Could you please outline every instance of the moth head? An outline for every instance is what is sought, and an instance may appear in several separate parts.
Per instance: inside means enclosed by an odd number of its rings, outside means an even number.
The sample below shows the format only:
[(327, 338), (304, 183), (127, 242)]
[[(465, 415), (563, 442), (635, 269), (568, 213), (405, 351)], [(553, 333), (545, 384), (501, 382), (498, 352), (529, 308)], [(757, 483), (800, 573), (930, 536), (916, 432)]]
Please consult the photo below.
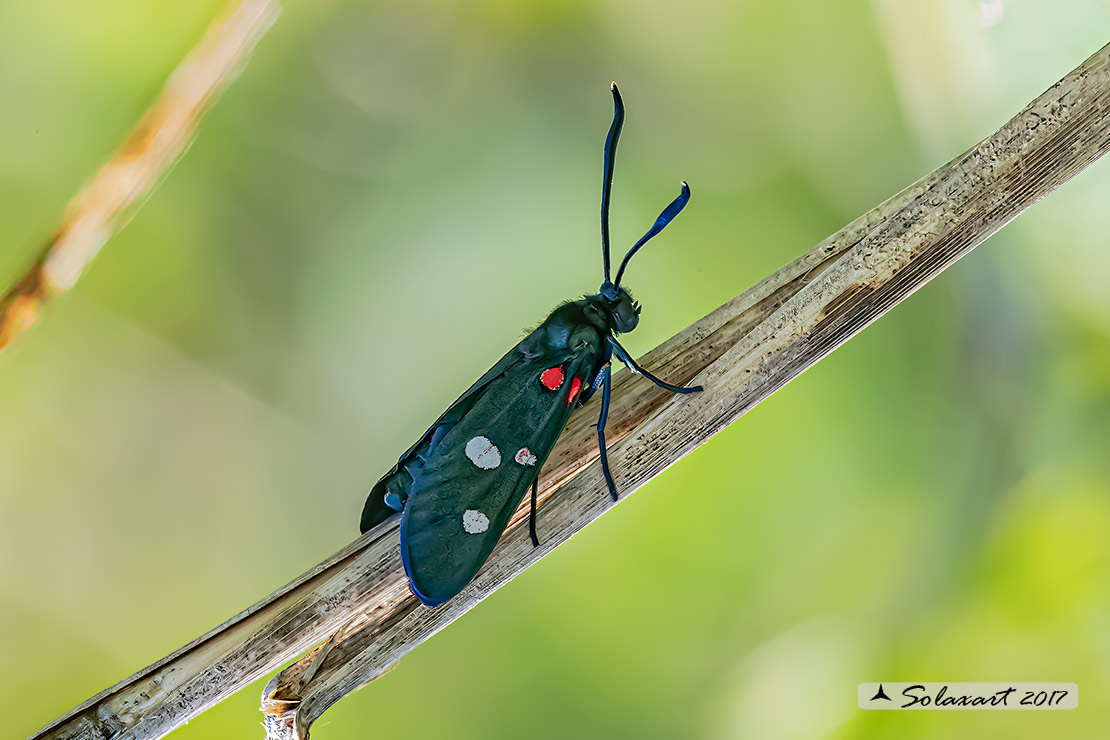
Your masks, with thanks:
[(637, 327), (641, 310), (640, 304), (636, 302), (625, 288), (614, 286), (611, 282), (605, 281), (599, 290), (598, 297), (609, 319), (610, 324), (616, 333), (628, 333)]

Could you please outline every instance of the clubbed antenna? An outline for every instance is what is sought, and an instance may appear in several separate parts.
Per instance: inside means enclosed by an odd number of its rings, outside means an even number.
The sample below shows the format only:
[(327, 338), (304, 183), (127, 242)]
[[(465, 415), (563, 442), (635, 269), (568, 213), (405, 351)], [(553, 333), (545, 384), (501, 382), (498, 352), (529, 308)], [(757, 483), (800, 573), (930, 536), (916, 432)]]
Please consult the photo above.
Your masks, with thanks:
[[(683, 180), (680, 195), (663, 210), (652, 227), (629, 251), (624, 258), (618, 270), (613, 287), (619, 287), (625, 269), (632, 256), (646, 243), (665, 228), (683, 209), (689, 201), (691, 194), (688, 184)], [(608, 279), (608, 272), (605, 277)]]
[(613, 177), (617, 144), (622, 130), (625, 113), (623, 103), (616, 83), (612, 81), (611, 86), (614, 102), (614, 117), (605, 142), (604, 153), (603, 186), (601, 205), (601, 227), (604, 273), (604, 280), (609, 283), (610, 277), (610, 254), (609, 217), (610, 195)]

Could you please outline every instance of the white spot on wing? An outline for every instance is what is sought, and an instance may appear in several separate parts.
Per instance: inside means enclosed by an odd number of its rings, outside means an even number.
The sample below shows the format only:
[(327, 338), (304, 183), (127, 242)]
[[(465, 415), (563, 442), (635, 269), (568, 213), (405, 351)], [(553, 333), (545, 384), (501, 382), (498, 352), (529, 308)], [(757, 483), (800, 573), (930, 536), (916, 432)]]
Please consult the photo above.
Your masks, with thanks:
[(465, 448), (465, 454), (472, 463), (480, 469), (489, 470), (497, 468), (501, 462), (500, 450), (485, 436), (476, 436), (468, 441)]
[(489, 526), (489, 519), (485, 514), (477, 510), (470, 509), (465, 511), (462, 517), (463, 528), (469, 534), (479, 534), (485, 532)]
[(514, 458), (515, 462), (523, 466), (535, 466), (538, 458), (526, 447), (522, 447), (516, 454)]

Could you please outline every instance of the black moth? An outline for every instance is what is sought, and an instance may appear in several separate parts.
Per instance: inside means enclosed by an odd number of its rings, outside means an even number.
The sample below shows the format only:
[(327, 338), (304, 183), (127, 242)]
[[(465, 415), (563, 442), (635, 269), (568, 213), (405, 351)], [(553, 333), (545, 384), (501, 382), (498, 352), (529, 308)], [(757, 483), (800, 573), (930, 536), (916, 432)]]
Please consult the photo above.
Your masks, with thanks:
[(614, 353), (628, 368), (669, 391), (680, 393), (700, 392), (701, 388), (669, 385), (641, 369), (614, 337), (633, 330), (638, 324), (640, 307), (620, 284), (630, 258), (685, 208), (691, 193), (684, 181), (679, 196), (665, 208), (649, 231), (629, 250), (611, 282), (608, 213), (616, 149), (624, 118), (624, 106), (615, 83), (611, 84), (615, 114), (605, 142), (601, 216), (604, 280), (598, 293), (564, 303), (463, 394), (400, 459), (371, 490), (361, 516), (361, 532), (365, 532), (395, 512), (402, 511), (400, 536), (402, 559), (413, 592), (428, 606), (439, 605), (463, 590), (489, 556), (530, 486), (532, 491), (530, 529), (533, 544), (538, 545), (535, 527), (536, 485), (541, 468), (574, 409), (584, 404), (600, 386), (602, 395), (597, 431), (602, 468), (612, 499), (619, 497), (608, 464), (604, 434), (611, 395), (611, 358)]

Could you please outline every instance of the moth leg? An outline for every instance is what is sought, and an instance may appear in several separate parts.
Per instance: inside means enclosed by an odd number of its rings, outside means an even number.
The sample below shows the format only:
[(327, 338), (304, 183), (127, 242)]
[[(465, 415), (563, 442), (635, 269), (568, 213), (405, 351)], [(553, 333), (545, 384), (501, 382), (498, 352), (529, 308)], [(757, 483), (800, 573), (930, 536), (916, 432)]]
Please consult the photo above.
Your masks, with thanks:
[(608, 340), (617, 355), (621, 360), (629, 369), (633, 373), (641, 375), (658, 386), (675, 393), (681, 393), (685, 394), (690, 393), (699, 392), (703, 390), (702, 386), (685, 387), (671, 385), (661, 380), (642, 368), (636, 363), (625, 349), (613, 338), (609, 336)]
[(604, 432), (607, 421), (611, 392), (611, 366), (607, 364), (603, 369), (603, 379), (601, 408), (597, 425), (600, 459), (603, 472), (609, 491), (610, 495), (615, 503), (618, 499), (618, 493), (609, 466)]
[(402, 466), (397, 475), (388, 481), (385, 487), (385, 492), (383, 497), (385, 505), (390, 509), (397, 512), (403, 511), (408, 492), (412, 485), (413, 479), (410, 472), (406, 466)]
[(419, 449), (416, 454), (417, 458), (423, 462), (427, 460), (427, 456), (438, 447), (440, 442), (455, 425), (454, 423), (444, 423), (434, 427), (429, 441)]
[(383, 498), (386, 506), (394, 511), (399, 512), (403, 511), (409, 492), (413, 484), (414, 477), (408, 466), (415, 464), (413, 460), (401, 465), (397, 474), (387, 481)]
[(540, 543), (537, 536), (536, 527), (536, 517), (539, 471), (531, 484), (531, 500), (529, 520), (529, 534), (534, 547), (538, 547)]

